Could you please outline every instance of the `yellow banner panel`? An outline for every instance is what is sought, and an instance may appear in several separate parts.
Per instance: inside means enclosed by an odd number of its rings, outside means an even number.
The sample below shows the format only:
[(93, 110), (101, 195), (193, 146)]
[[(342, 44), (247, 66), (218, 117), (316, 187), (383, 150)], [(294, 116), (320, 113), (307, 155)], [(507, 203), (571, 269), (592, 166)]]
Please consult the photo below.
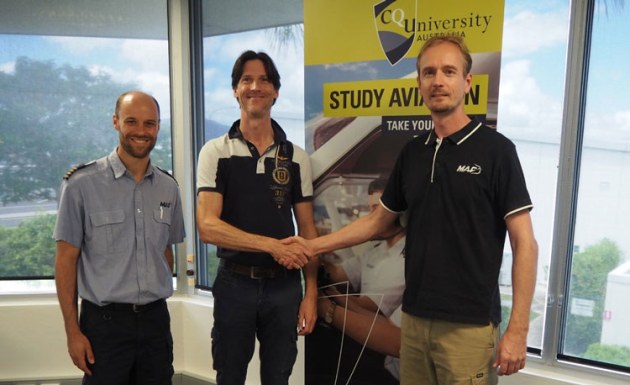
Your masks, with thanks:
[(501, 52), (504, 0), (371, 0), (304, 0), (305, 28), (305, 64), (310, 65), (379, 60), (387, 60), (393, 65), (403, 58), (415, 57), (426, 40), (434, 35), (454, 35), (463, 37), (472, 52)]
[[(430, 115), (430, 111), (426, 107), (419, 92), (416, 79), (412, 78), (389, 79), (349, 82), (325, 83), (323, 97), (324, 117), (382, 116), (407, 116)], [(470, 115), (485, 115), (487, 111), (488, 89), (488, 75), (474, 75), (472, 81), (471, 91), (465, 98), (465, 112)]]

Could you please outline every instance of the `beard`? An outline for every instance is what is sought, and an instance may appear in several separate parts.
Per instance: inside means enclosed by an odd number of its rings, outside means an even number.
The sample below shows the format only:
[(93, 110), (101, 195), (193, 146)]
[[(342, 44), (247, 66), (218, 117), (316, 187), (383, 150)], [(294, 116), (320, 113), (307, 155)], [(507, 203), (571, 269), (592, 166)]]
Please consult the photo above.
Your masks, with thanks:
[[(140, 159), (146, 158), (150, 153), (154, 147), (156, 143), (156, 139), (151, 137), (145, 136), (140, 137), (131, 135), (125, 136), (121, 133), (119, 135), (120, 141), (120, 145), (125, 152), (129, 155), (135, 158)], [(134, 138), (147, 140), (146, 146), (139, 149), (138, 150), (135, 146)]]

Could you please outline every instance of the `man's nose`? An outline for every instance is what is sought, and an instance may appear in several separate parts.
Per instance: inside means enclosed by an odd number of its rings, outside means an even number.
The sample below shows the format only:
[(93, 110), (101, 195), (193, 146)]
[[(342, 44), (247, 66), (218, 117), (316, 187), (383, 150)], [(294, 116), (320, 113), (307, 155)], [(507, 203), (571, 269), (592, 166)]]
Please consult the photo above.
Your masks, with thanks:
[(437, 71), (435, 74), (434, 81), (434, 85), (442, 85), (444, 80), (445, 74), (441, 71)]

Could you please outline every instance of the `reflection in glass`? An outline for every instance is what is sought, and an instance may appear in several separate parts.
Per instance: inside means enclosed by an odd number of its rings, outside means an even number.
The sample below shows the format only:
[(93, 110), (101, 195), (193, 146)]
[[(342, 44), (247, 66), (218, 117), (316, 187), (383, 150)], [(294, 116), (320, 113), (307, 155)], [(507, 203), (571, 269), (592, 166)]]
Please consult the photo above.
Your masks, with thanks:
[[(58, 2), (48, 17), (35, 24), (30, 20), (44, 13), (49, 4), (41, 3), (42, 10), (16, 2), (3, 4), (3, 13), (15, 16), (11, 21), (3, 20), (0, 32), (0, 203), (0, 279), (53, 278), (55, 243), (51, 236), (56, 216), (57, 191), (63, 176), (73, 165), (88, 162), (111, 152), (119, 141), (111, 120), (117, 95), (131, 89), (139, 89), (153, 94), (161, 105), (161, 129), (157, 144), (152, 153), (153, 162), (163, 168), (172, 170), (169, 79), (166, 2), (137, 2), (131, 4), (88, 2), (66, 8)], [(118, 13), (124, 10), (152, 16), (151, 24), (129, 23)], [(111, 17), (104, 26), (99, 23)], [(29, 284), (18, 289), (35, 287)], [(134, 24), (133, 28), (127, 29), (128, 24)]]
[(630, 52), (625, 48), (626, 38), (630, 32), (630, 20), (627, 9), (616, 6), (615, 2), (597, 2), (593, 27), (583, 143), (581, 149), (581, 157), (575, 231), (563, 337), (562, 353), (567, 356), (601, 362), (615, 366), (630, 368), (630, 308), (627, 301), (630, 296), (630, 238), (627, 233), (630, 226), (630, 207), (627, 203), (630, 192), (630, 180), (626, 177), (630, 170), (630, 80), (627, 75), (627, 64), (630, 59)]

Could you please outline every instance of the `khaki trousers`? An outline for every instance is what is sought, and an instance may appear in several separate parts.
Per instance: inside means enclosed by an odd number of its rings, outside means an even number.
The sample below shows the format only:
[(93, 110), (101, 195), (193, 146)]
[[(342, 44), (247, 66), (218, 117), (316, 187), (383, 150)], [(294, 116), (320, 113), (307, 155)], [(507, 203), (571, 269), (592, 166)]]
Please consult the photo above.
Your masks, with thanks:
[(498, 327), (491, 324), (485, 325), (477, 325), (427, 319), (416, 317), (403, 312), (401, 322), (401, 352), (400, 363), (401, 385), (496, 385), (498, 381), (497, 369), (492, 367), (495, 355), (495, 348), (498, 342)]

